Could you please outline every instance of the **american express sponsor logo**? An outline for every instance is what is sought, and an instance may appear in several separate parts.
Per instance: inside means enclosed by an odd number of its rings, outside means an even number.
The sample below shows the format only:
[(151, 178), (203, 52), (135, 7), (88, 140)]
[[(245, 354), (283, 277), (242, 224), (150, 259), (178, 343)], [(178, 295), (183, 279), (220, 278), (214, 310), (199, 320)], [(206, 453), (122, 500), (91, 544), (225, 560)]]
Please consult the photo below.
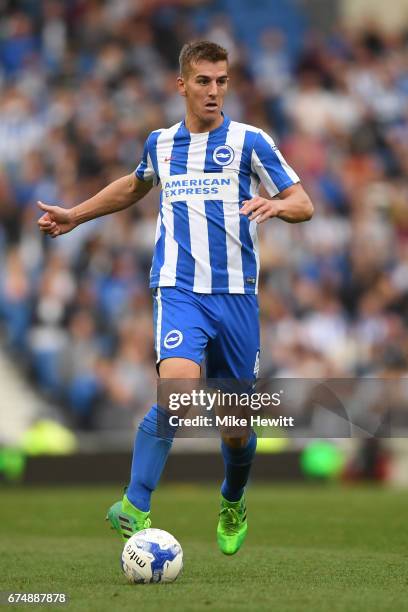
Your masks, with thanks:
[(230, 176), (223, 176), (217, 173), (213, 173), (203, 177), (202, 175), (197, 177), (189, 175), (176, 176), (165, 178), (162, 183), (163, 198), (169, 201), (189, 199), (216, 199), (218, 200), (231, 199), (228, 195), (234, 183), (234, 177)]

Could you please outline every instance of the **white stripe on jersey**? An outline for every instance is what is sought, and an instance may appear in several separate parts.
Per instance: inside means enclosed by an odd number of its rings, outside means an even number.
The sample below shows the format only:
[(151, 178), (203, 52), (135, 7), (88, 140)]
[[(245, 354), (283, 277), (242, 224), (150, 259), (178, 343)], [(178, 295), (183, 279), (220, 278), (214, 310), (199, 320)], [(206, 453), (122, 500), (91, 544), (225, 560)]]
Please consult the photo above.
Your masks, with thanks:
[[(193, 291), (200, 292), (205, 292), (208, 287), (211, 286), (211, 274), (210, 255), (208, 237), (208, 227), (204, 199), (195, 198), (194, 200), (187, 200), (188, 213), (190, 233), (191, 253), (195, 260), (195, 267)], [(207, 144), (208, 138), (208, 133), (204, 134), (191, 134), (191, 140), (189, 150), (189, 162), (193, 167), (198, 169), (202, 172), (204, 170)]]
[(166, 176), (168, 173), (169, 163), (172, 155), (173, 141), (175, 135), (180, 127), (181, 123), (178, 123), (173, 126), (165, 130), (162, 130), (157, 139), (156, 147), (157, 161), (158, 172), (160, 177)]
[(147, 167), (145, 171), (144, 176), (150, 175), (151, 176), (153, 181), (153, 185), (156, 186), (158, 183), (158, 178), (155, 173), (156, 172), (149, 172), (149, 169), (154, 167), (153, 166), (153, 165), (150, 154), (148, 152), (147, 157)]
[[(165, 229), (165, 235), (164, 258), (165, 264), (160, 272), (159, 286), (174, 286), (176, 283), (176, 274), (178, 255), (178, 244), (174, 238), (174, 218), (173, 205), (162, 200), (162, 223)], [(169, 164), (169, 159), (171, 158), (173, 143), (173, 138), (180, 126), (180, 122), (167, 130), (163, 130), (158, 137), (156, 151), (160, 148), (160, 152), (157, 157), (157, 163), (159, 175), (161, 177), (166, 175)]]
[(251, 175), (251, 182), (250, 186), (251, 198), (255, 197), (259, 195), (260, 187), (261, 182), (258, 176), (254, 175)]
[(161, 290), (158, 286), (156, 295), (157, 303), (157, 311), (156, 334), (156, 345), (157, 363), (159, 363), (161, 358), (161, 342), (162, 320), (162, 309)]
[(156, 245), (160, 237), (161, 231), (161, 218), (159, 214), (158, 216), (156, 225), (155, 236), (155, 245)]
[[(253, 242), (256, 261), (257, 267), (258, 272), (260, 268), (259, 241), (258, 238), (258, 225), (255, 220), (250, 223), (250, 232), (251, 238)], [(255, 197), (259, 194), (260, 188), (260, 180), (258, 176), (252, 174), (251, 179), (251, 185), (250, 189), (251, 193), (251, 198)], [(256, 294), (258, 292), (259, 274), (257, 276), (255, 290)]]
[[(161, 218), (160, 213), (157, 218), (155, 234), (155, 248), (156, 246), (161, 234)], [(150, 276), (152, 273), (153, 265), (153, 261), (152, 264), (150, 268)]]
[[(245, 293), (241, 253), (242, 245), (239, 239), (240, 233), (240, 218), (238, 202), (239, 202), (239, 180), (232, 183), (231, 193), (228, 201), (224, 200), (223, 204), (224, 214), (224, 219), (226, 234), (229, 289), (235, 293)], [(235, 160), (240, 167), (246, 128), (235, 122), (231, 122), (226, 140), (226, 145), (230, 146), (235, 152)], [(223, 173), (227, 170), (224, 168)]]
[(255, 292), (256, 294), (258, 290), (259, 276), (260, 262), (259, 249), (259, 245), (258, 230), (256, 221), (254, 219), (250, 224), (249, 228), (251, 237), (253, 244), (256, 261), (257, 268), (258, 272), (256, 280)]
[(256, 171), (260, 178), (262, 183), (271, 197), (273, 197), (279, 193), (279, 190), (276, 185), (271, 178), (269, 174), (265, 169), (255, 151), (252, 152), (253, 166), (256, 170)]

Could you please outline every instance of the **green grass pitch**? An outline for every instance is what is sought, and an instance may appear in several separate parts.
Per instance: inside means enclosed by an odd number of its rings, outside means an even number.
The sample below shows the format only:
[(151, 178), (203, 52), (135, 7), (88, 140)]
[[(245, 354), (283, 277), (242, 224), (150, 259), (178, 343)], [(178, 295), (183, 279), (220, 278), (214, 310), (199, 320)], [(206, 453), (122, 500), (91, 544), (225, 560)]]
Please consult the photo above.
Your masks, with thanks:
[[(106, 508), (119, 497), (119, 490), (111, 488), (62, 488), (58, 489), (4, 488), (0, 490), (0, 591), (65, 592), (70, 596), (69, 606), (47, 606), (47, 610), (132, 611), (214, 611), (339, 612), (399, 612), (408, 609), (408, 492), (374, 488), (299, 486), (271, 486), (251, 486), (248, 492), (249, 533), (243, 548), (235, 557), (223, 557), (216, 548), (215, 537), (219, 491), (214, 487), (182, 486), (164, 486), (155, 494), (152, 517), (154, 526), (168, 530), (180, 540), (184, 550), (185, 567), (182, 577), (175, 583), (168, 585), (128, 585), (122, 575), (119, 564), (121, 545), (115, 534), (109, 530), (103, 519)], [(31, 605), (15, 609), (37, 609), (46, 607)]]

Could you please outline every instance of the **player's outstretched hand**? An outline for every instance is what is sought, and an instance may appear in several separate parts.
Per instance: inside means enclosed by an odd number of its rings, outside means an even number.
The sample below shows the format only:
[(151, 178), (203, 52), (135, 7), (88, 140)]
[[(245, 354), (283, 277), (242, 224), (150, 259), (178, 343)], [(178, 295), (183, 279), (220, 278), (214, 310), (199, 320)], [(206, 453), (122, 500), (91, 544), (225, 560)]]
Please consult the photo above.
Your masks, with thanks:
[(278, 216), (279, 206), (276, 201), (267, 199), (259, 196), (257, 196), (247, 201), (243, 201), (243, 205), (240, 210), (240, 213), (248, 217), (250, 221), (256, 220), (258, 224), (270, 218)]
[(70, 231), (76, 227), (76, 223), (72, 221), (69, 210), (57, 206), (44, 204), (44, 203), (38, 200), (38, 206), (45, 213), (38, 219), (38, 225), (41, 231), (53, 238), (66, 233)]

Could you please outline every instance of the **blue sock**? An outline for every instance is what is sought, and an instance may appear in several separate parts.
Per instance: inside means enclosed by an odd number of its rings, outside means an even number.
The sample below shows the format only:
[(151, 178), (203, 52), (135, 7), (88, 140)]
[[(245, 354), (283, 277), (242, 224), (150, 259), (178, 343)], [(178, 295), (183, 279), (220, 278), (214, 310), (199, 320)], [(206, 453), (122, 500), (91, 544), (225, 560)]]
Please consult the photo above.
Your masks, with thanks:
[(140, 423), (135, 439), (132, 462), (130, 483), (125, 494), (130, 502), (140, 510), (146, 512), (150, 510), (150, 501), (152, 492), (156, 489), (168, 457), (177, 428), (170, 425), (168, 421), (169, 417), (168, 412), (155, 404)]
[(250, 437), (246, 446), (242, 448), (233, 448), (222, 442), (221, 448), (225, 467), (225, 479), (221, 488), (221, 493), (224, 498), (231, 502), (239, 501), (243, 495), (245, 486), (248, 480), (253, 458), (255, 454), (257, 439), (255, 432), (252, 432)]

